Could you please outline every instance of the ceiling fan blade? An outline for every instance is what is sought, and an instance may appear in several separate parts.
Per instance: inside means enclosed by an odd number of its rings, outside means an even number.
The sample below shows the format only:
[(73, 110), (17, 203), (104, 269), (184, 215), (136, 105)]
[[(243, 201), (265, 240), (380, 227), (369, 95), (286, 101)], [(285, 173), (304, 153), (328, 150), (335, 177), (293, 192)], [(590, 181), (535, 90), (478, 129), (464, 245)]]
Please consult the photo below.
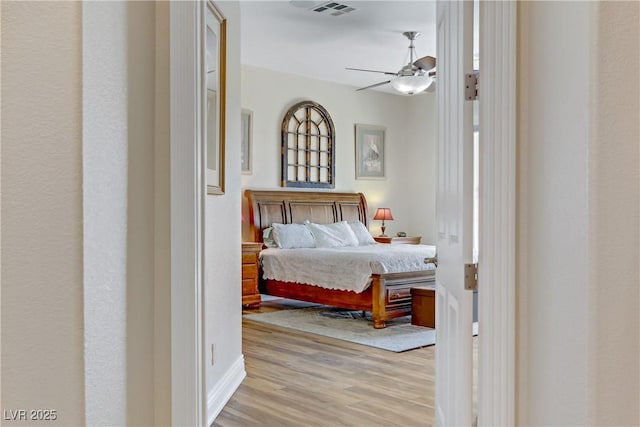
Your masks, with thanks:
[(368, 72), (381, 73), (383, 74), (396, 76), (397, 74), (398, 73), (392, 72), (381, 71), (364, 69), (354, 68), (344, 68), (347, 70), (361, 71)]
[(392, 81), (389, 80), (387, 81), (378, 83), (364, 87), (355, 90), (358, 91), (359, 91), (376, 87), (388, 84)]
[(423, 70), (429, 70), (433, 69), (436, 65), (436, 60), (434, 57), (430, 56), (426, 56), (416, 60), (413, 64), (415, 66)]

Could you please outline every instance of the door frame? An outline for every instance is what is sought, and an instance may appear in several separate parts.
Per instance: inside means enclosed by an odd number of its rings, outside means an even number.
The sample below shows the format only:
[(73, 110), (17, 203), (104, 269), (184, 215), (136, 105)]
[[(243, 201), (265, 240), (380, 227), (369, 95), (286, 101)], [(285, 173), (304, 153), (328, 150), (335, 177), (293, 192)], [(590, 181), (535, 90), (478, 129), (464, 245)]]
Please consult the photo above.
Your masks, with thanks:
[(479, 91), (480, 185), (479, 266), (478, 319), (479, 329), (478, 352), (478, 425), (492, 426), (499, 425), (515, 425), (516, 303), (516, 256), (516, 171), (517, 155), (516, 134), (517, 22), (517, 4), (513, 0), (501, 2), (480, 1), (480, 80)]
[[(516, 350), (515, 328), (516, 210), (516, 82), (517, 4), (511, 0), (503, 2), (480, 2), (481, 85), (479, 89), (481, 158), (480, 199), (481, 218), (480, 223), (479, 311), (478, 386), (478, 425), (515, 425), (515, 372)], [(171, 84), (171, 279), (172, 425), (202, 425), (204, 420), (204, 369), (202, 364), (203, 332), (202, 293), (203, 289), (202, 238), (204, 212), (200, 144), (189, 144), (196, 136), (197, 124), (189, 122), (188, 116), (196, 117), (197, 101), (188, 83), (195, 72), (194, 50), (178, 48), (186, 45), (196, 46), (198, 34), (192, 24), (197, 2), (170, 2)], [(178, 286), (189, 282), (193, 286)]]
[(171, 260), (171, 425), (203, 426), (206, 421), (205, 387), (206, 383), (203, 352), (204, 347), (204, 217), (206, 186), (202, 134), (199, 130), (201, 103), (198, 81), (200, 61), (198, 51), (200, 32), (200, 17), (203, 2), (190, 1), (186, 2), (169, 2), (170, 81), (170, 152)]

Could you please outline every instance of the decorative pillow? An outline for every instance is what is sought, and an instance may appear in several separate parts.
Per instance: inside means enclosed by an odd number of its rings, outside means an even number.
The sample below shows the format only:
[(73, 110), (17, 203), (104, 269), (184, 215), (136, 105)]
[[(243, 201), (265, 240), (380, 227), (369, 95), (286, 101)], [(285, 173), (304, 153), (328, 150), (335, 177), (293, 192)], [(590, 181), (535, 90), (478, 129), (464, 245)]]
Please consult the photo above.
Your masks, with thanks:
[(358, 246), (358, 239), (351, 228), (346, 221), (330, 224), (320, 224), (310, 223), (308, 226), (315, 240), (316, 247), (324, 247), (322, 248), (333, 247)]
[(371, 235), (369, 231), (362, 222), (358, 221), (353, 221), (348, 223), (357, 238), (360, 246), (367, 245), (376, 244), (376, 242)]
[(286, 224), (272, 223), (273, 231), (273, 236), (275, 241), (279, 248), (285, 249), (302, 248), (311, 248), (315, 247), (315, 243), (314, 238), (309, 229), (305, 224)]
[(269, 248), (277, 248), (278, 246), (274, 238), (273, 231), (273, 227), (268, 227), (263, 230), (263, 243)]

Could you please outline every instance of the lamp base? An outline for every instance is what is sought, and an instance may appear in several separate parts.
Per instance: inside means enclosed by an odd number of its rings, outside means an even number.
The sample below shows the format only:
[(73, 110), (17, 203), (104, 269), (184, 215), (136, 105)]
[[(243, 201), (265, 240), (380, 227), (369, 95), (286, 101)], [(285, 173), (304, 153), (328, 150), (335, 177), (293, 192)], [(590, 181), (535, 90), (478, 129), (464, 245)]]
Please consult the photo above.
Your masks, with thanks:
[(383, 233), (378, 236), (380, 237), (387, 237), (385, 233), (386, 228), (383, 224), (381, 227), (381, 232)]

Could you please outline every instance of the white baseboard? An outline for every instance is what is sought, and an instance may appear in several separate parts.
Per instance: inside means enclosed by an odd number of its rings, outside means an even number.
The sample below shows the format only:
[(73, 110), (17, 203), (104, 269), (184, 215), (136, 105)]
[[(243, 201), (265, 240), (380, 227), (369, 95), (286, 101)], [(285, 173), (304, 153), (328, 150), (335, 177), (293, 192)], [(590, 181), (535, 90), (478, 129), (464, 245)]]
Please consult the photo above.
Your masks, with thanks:
[(215, 387), (207, 394), (207, 426), (211, 425), (222, 410), (233, 394), (246, 376), (246, 372), (244, 366), (244, 356), (240, 355), (238, 359), (224, 375)]

